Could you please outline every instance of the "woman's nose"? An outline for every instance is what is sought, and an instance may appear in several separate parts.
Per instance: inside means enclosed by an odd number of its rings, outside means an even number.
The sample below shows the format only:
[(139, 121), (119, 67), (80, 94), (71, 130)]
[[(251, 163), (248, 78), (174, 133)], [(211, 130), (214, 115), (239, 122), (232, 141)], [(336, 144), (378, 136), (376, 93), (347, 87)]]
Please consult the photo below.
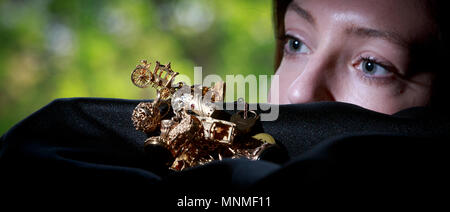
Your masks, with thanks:
[(303, 70), (298, 70), (301, 72), (293, 82), (288, 89), (288, 99), (291, 104), (298, 103), (303, 103), (321, 101), (335, 101), (334, 95), (330, 88), (333, 79), (332, 75), (334, 70), (335, 64), (329, 56), (323, 57), (318, 55), (316, 56), (311, 56)]

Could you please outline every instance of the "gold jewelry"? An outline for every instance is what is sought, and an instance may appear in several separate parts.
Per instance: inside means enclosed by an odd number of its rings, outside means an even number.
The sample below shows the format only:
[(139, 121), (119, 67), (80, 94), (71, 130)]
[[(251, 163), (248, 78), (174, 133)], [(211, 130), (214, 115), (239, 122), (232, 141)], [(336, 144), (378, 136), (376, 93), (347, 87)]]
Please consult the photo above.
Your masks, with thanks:
[(212, 115), (215, 110), (215, 104), (209, 101), (203, 99), (203, 96), (199, 94), (194, 94), (194, 95), (190, 102), (188, 103), (190, 107), (190, 111), (191, 110), (195, 113), (200, 116), (204, 116), (208, 117)]
[(157, 60), (153, 73), (149, 70), (151, 63), (149, 63), (145, 60), (141, 60), (141, 64), (137, 65), (135, 69), (133, 70), (131, 75), (131, 79), (134, 85), (138, 87), (143, 88), (147, 87), (150, 85), (156, 89), (160, 94), (160, 98), (164, 100), (168, 99), (175, 91), (176, 88), (179, 88), (180, 84), (176, 87), (172, 87), (172, 84), (175, 78), (179, 73), (175, 72), (171, 69), (171, 64), (169, 63), (166, 65), (160, 64)]
[(259, 133), (253, 136), (252, 137), (252, 138), (262, 141), (263, 143), (276, 144), (275, 140), (270, 134), (264, 133)]
[(159, 109), (154, 102), (150, 103), (151, 102), (141, 102), (143, 103), (139, 103), (133, 111), (132, 116), (132, 120), (134, 125), (136, 129), (148, 134), (156, 130), (160, 123), (161, 117), (160, 111)]
[(174, 121), (170, 119), (166, 119), (161, 121), (161, 135), (160, 133), (161, 138), (166, 139), (167, 139), (168, 136), (170, 131), (175, 127), (177, 123)]
[(235, 130), (234, 130), (236, 126), (234, 123), (209, 117), (198, 117), (201, 122), (203, 125), (204, 132), (205, 138), (216, 141), (224, 143), (231, 144), (233, 141), (235, 134)]
[(154, 136), (147, 138), (145, 142), (144, 143), (144, 147), (150, 145), (159, 145), (164, 147), (167, 148), (167, 146), (163, 141), (160, 136)]
[(167, 137), (167, 141), (170, 147), (174, 157), (180, 156), (177, 154), (184, 151), (189, 146), (185, 144), (188, 144), (203, 137), (203, 128), (201, 123), (199, 119), (194, 116), (185, 113), (182, 120), (169, 132)]
[[(218, 119), (211, 117), (216, 109), (216, 102), (223, 101), (225, 93), (225, 83), (219, 82), (212, 87), (203, 87), (199, 85), (186, 87), (183, 83), (179, 83), (175, 86), (172, 85), (174, 78), (179, 74), (171, 69), (171, 64), (163, 65), (157, 61), (153, 72), (149, 71), (150, 64), (144, 60), (132, 71), (131, 80), (137, 86), (143, 88), (150, 85), (157, 90), (157, 96), (153, 102), (140, 102), (133, 111), (132, 118), (135, 128), (149, 134), (160, 128), (160, 136), (149, 137), (144, 143), (144, 147), (153, 146), (161, 146), (168, 150), (167, 154), (171, 155), (167, 162), (171, 169), (179, 170), (207, 163), (225, 158), (247, 158), (253, 160), (258, 160), (262, 152), (276, 141), (268, 134), (262, 133), (252, 136), (247, 135), (259, 117), (255, 111), (248, 111), (248, 104), (241, 98), (240, 103), (245, 103), (245, 109), (234, 114), (229, 121)], [(170, 119), (161, 120), (169, 113), (171, 107), (175, 115)], [(161, 104), (167, 104), (167, 110), (163, 115), (160, 108)], [(192, 116), (191, 112), (197, 114)]]
[[(213, 103), (215, 99), (212, 99), (213, 91), (209, 92), (208, 89), (210, 88), (203, 89), (203, 91), (200, 91), (200, 86), (195, 86), (188, 90), (183, 90), (185, 89), (180, 90), (172, 96), (171, 102), (173, 106), (175, 112), (178, 112), (182, 110), (190, 110), (199, 116), (207, 116), (207, 117), (211, 116), (216, 109), (216, 105)], [(217, 94), (217, 99), (224, 98), (218, 95)]]
[(248, 110), (249, 106), (248, 103), (245, 102), (243, 98), (238, 99), (238, 104), (244, 104), (244, 110), (240, 111), (236, 113), (231, 116), (230, 121), (236, 124), (236, 127), (240, 134), (246, 134), (250, 132), (258, 119), (259, 119), (259, 115), (254, 111), (250, 111)]
[(160, 93), (161, 95), (161, 99), (167, 99), (172, 95), (175, 90), (172, 88), (172, 84), (175, 77), (180, 73), (176, 72), (175, 72), (171, 69), (171, 65), (170, 61), (167, 65), (163, 65), (156, 61), (156, 65), (153, 72), (151, 74), (151, 78), (152, 86), (157, 89)]
[(182, 87), (182, 90), (180, 90), (173, 95), (171, 99), (171, 104), (173, 109), (175, 113), (178, 113), (183, 110), (185, 111), (189, 109), (190, 102), (191, 102), (193, 97), (190, 92), (182, 92), (184, 91)]
[(143, 88), (147, 87), (151, 81), (151, 74), (149, 70), (149, 68), (151, 63), (147, 63), (147, 61), (142, 59), (141, 64), (137, 65), (135, 69), (133, 70), (131, 75), (131, 79), (134, 85), (138, 87)]

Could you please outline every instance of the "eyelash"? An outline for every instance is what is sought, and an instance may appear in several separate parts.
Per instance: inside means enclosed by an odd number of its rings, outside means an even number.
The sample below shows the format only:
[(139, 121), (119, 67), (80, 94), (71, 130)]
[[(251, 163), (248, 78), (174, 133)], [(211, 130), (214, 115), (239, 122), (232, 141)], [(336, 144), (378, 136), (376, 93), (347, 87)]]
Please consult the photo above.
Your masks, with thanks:
[(292, 52), (287, 49), (287, 45), (288, 45), (290, 40), (294, 40), (298, 41), (303, 45), (309, 50), (311, 49), (305, 44), (303, 40), (291, 35), (287, 34), (286, 34), (282, 37), (283, 43), (283, 48), (284, 56), (287, 57), (295, 57), (299, 55), (303, 55), (306, 53), (296, 53)]
[(357, 75), (364, 81), (369, 83), (370, 84), (374, 83), (377, 84), (386, 84), (391, 83), (394, 78), (396, 75), (394, 71), (391, 70), (396, 69), (390, 65), (380, 61), (376, 58), (371, 56), (363, 56), (361, 55), (357, 61), (356, 65), (360, 65), (364, 62), (368, 62), (376, 64), (380, 66), (390, 73), (390, 75), (386, 77), (372, 77), (365, 74), (364, 74), (362, 70), (357, 70)]
[(391, 66), (380, 61), (376, 58), (371, 56), (359, 56), (359, 60), (358, 60), (359, 62), (363, 61), (366, 62), (370, 62), (378, 65), (384, 68), (389, 71), (392, 67)]

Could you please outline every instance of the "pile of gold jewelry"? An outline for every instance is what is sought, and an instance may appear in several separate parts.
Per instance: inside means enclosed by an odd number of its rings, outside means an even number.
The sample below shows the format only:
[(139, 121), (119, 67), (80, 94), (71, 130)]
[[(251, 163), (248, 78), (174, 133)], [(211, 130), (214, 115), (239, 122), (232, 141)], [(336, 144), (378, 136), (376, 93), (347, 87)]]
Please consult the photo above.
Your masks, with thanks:
[[(253, 160), (259, 160), (262, 152), (275, 144), (275, 139), (267, 133), (259, 133), (251, 136), (252, 128), (259, 119), (259, 115), (254, 111), (248, 111), (248, 104), (241, 100), (245, 105), (245, 109), (232, 115), (229, 120), (223, 120), (212, 116), (218, 112), (216, 102), (222, 102), (225, 94), (225, 83), (221, 82), (216, 83), (213, 87), (189, 86), (181, 82), (174, 85), (173, 82), (178, 73), (173, 71), (170, 64), (166, 65), (160, 64), (157, 60), (154, 70), (150, 72), (150, 63), (144, 60), (132, 71), (131, 78), (133, 84), (140, 88), (144, 88), (150, 85), (157, 90), (157, 98), (152, 102), (140, 102), (132, 113), (132, 120), (136, 130), (140, 130), (148, 135), (160, 128), (160, 136), (150, 136), (145, 142), (144, 146), (162, 146), (169, 151), (172, 157), (167, 165), (174, 170), (179, 170), (226, 158), (247, 158)], [(162, 119), (170, 113), (170, 107), (173, 112), (172, 118)], [(160, 108), (166, 104), (166, 112)]]

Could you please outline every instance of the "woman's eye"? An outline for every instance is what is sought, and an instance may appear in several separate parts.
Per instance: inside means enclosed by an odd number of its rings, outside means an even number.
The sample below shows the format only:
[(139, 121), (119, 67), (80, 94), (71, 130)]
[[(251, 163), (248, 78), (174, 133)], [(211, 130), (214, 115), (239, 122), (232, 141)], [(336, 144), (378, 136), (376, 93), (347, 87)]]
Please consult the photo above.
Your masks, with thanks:
[(385, 68), (383, 66), (372, 60), (366, 59), (365, 59), (360, 62), (358, 69), (360, 69), (364, 74), (365, 75), (371, 77), (379, 77), (390, 76), (392, 73)]
[(306, 54), (310, 53), (310, 51), (308, 47), (300, 40), (295, 38), (289, 37), (286, 43), (286, 49), (288, 53), (297, 53)]

